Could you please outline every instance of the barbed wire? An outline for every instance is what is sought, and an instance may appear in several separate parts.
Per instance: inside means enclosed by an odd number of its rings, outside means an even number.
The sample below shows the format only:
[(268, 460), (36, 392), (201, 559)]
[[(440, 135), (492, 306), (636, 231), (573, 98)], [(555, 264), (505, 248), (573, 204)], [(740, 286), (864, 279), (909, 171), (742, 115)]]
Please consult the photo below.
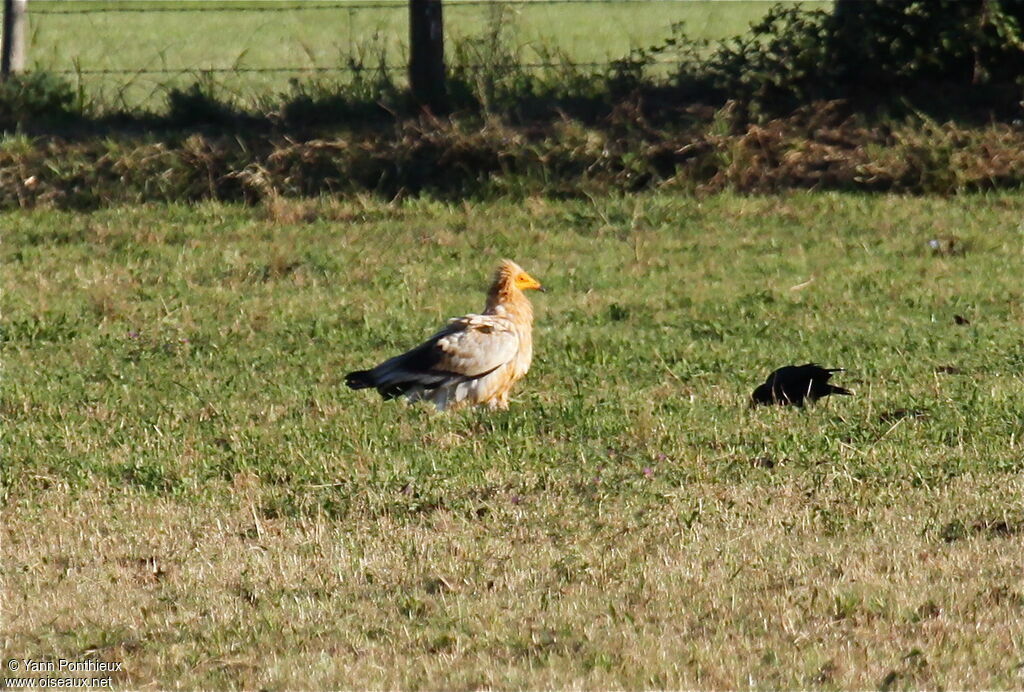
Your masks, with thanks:
[[(48, 2), (66, 4), (68, 0), (33, 0), (32, 15), (54, 15), (144, 13), (189, 13), (291, 12), (337, 10), (407, 9), (408, 3), (403, 1), (314, 3), (304, 3), (297, 5), (263, 7), (256, 5), (233, 6), (225, 4), (213, 6), (203, 6), (196, 2), (191, 3), (178, 1), (174, 7), (149, 6), (145, 7), (101, 7), (73, 9), (35, 9), (36, 4)], [(471, 7), (503, 5), (531, 6), (577, 4), (649, 4), (719, 2), (724, 0), (447, 0), (444, 4), (446, 8)], [(250, 3), (254, 0), (233, 0), (240, 3)], [(280, 0), (266, 0), (276, 4)]]
[(295, 73), (312, 72), (316, 73), (337, 72), (372, 72), (405, 70), (408, 66), (386, 66), (364, 67), (338, 66), (336, 67), (284, 67), (250, 68), (239, 67), (227, 68), (194, 68), (124, 69), (109, 69), (105, 68), (91, 69), (75, 69), (47, 70), (58, 74), (77, 75), (143, 75), (152, 74), (175, 75), (214, 73), (220, 74), (249, 73)]
[[(106, 7), (94, 8), (49, 10), (45, 9), (31, 11), (32, 15), (118, 14), (127, 13), (141, 14), (152, 13), (204, 13), (287, 12), (329, 10), (401, 9), (407, 6), (390, 3), (363, 3), (349, 6), (337, 4), (270, 7), (234, 7), (230, 6), (212, 7), (190, 6), (168, 7), (136, 7), (126, 8)], [(507, 0), (497, 0), (502, 3)]]
[[(369, 67), (344, 66), (324, 67), (280, 67), (252, 68), (240, 67), (128, 69), (99, 68), (95, 69), (64, 69), (51, 71), (59, 74), (90, 75), (140, 75), (153, 74), (176, 75), (212, 73), (220, 74), (241, 73), (319, 73), (342, 72), (350, 73), (365, 72), (394, 72), (408, 70), (408, 65), (380, 65)], [(589, 62), (570, 62), (564, 63), (540, 62), (498, 64), (475, 64), (450, 66), (449, 71), (495, 69), (500, 70), (518, 67), (530, 69), (553, 68), (599, 68), (612, 66), (617, 61), (593, 61)], [(656, 64), (680, 64), (675, 60), (658, 60)]]

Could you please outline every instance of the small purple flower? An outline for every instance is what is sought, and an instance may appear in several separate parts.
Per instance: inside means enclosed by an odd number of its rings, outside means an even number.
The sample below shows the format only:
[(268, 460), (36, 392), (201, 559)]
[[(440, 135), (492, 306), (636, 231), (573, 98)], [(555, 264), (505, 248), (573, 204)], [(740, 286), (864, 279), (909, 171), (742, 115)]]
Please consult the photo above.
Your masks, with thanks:
[(645, 467), (643, 470), (643, 475), (648, 478), (652, 478), (654, 474), (654, 470), (650, 467)]
[(139, 338), (139, 332), (135, 331), (129, 331), (127, 335), (129, 339), (135, 339)]
[(522, 501), (522, 498), (518, 495), (513, 494), (510, 498), (511, 503), (515, 505), (519, 505)]
[(664, 461), (667, 459), (667, 455), (663, 453), (657, 453), (656, 457), (658, 461)]

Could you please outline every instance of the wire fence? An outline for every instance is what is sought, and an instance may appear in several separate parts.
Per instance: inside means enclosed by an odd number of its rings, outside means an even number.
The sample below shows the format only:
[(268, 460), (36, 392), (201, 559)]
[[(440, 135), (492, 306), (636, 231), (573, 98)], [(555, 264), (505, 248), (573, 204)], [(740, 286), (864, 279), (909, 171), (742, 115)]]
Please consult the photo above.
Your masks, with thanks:
[[(383, 71), (394, 72), (404, 71), (409, 68), (405, 65), (380, 65), (372, 67), (361, 67), (343, 66), (321, 67), (310, 66), (253, 68), (246, 67), (196, 68), (190, 72), (224, 74), (275, 74), (308, 72), (313, 73)], [(179, 68), (169, 68), (134, 70), (130, 69), (102, 69), (66, 69), (52, 71), (58, 74), (105, 75), (120, 75), (139, 74), (170, 75), (181, 74), (191, 70)], [(548, 62), (515, 62), (514, 67), (530, 69), (554, 68), (558, 63)], [(573, 61), (571, 67), (587, 69), (608, 67), (611, 63), (602, 61), (581, 62)], [(494, 63), (482, 64), (470, 64), (459, 66), (466, 69), (490, 69), (494, 67)], [(654, 62), (661, 64), (676, 64), (675, 60), (659, 60)]]
[[(225, 76), (325, 75), (382, 72), (398, 75), (407, 70), (408, 0), (159, 0), (28, 0), (31, 35), (27, 66), (115, 87), (119, 78), (164, 80), (206, 74)], [(677, 22), (688, 22), (708, 39), (738, 33), (774, 3), (763, 0), (444, 0), (445, 24), (463, 36), (488, 33), (494, 14), (509, 11), (522, 34), (519, 67), (534, 70), (572, 66), (578, 69), (599, 70), (628, 55), (631, 48), (662, 40)], [(474, 65), (464, 57), (458, 68), (468, 71), (494, 65)], [(830, 4), (829, 0), (790, 0), (807, 4)], [(708, 28), (717, 23), (727, 28)]]
[[(326, 10), (407, 9), (408, 3), (403, 0), (372, 2), (365, 2), (307, 3), (284, 6), (260, 6), (255, 4), (261, 0), (172, 0), (178, 6), (162, 7), (158, 5), (129, 7), (83, 7), (71, 9), (35, 9), (36, 4), (67, 4), (69, 0), (33, 0), (33, 14), (47, 15), (133, 13), (156, 12), (176, 13), (231, 12), (293, 12)], [(730, 0), (445, 0), (445, 7), (517, 6), (578, 5), (668, 4), (672, 3), (691, 4), (702, 2), (726, 2)], [(764, 2), (768, 0), (731, 0), (736, 2)], [(279, 4), (281, 0), (264, 0), (268, 3)], [(234, 6), (220, 3), (236, 3), (243, 6)], [(92, 0), (77, 0), (84, 4)], [(131, 3), (137, 0), (126, 0)]]

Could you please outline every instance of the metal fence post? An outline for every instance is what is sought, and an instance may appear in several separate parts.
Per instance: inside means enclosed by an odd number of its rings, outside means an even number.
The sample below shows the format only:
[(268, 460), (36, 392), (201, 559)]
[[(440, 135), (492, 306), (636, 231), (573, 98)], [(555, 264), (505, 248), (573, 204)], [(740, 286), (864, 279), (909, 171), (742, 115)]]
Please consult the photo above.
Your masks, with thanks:
[(442, 0), (409, 0), (410, 36), (409, 80), (413, 98), (422, 106), (436, 113), (445, 110), (446, 95), (442, 9)]
[(27, 5), (27, 0), (3, 0), (3, 17), (2, 36), (0, 46), (0, 79), (5, 79), (14, 74), (22, 72), (25, 66), (25, 52)]

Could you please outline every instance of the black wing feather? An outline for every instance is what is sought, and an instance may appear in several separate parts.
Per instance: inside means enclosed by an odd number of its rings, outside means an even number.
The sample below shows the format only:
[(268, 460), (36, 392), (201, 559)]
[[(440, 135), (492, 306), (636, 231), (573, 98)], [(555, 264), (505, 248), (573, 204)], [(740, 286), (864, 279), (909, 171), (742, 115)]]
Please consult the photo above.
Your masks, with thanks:
[(751, 395), (751, 405), (793, 405), (801, 408), (806, 401), (813, 402), (823, 397), (833, 394), (852, 395), (852, 391), (832, 385), (828, 382), (834, 373), (843, 371), (843, 368), (825, 368), (815, 363), (807, 363), (800, 366), (784, 366), (772, 372), (762, 385), (758, 386)]

